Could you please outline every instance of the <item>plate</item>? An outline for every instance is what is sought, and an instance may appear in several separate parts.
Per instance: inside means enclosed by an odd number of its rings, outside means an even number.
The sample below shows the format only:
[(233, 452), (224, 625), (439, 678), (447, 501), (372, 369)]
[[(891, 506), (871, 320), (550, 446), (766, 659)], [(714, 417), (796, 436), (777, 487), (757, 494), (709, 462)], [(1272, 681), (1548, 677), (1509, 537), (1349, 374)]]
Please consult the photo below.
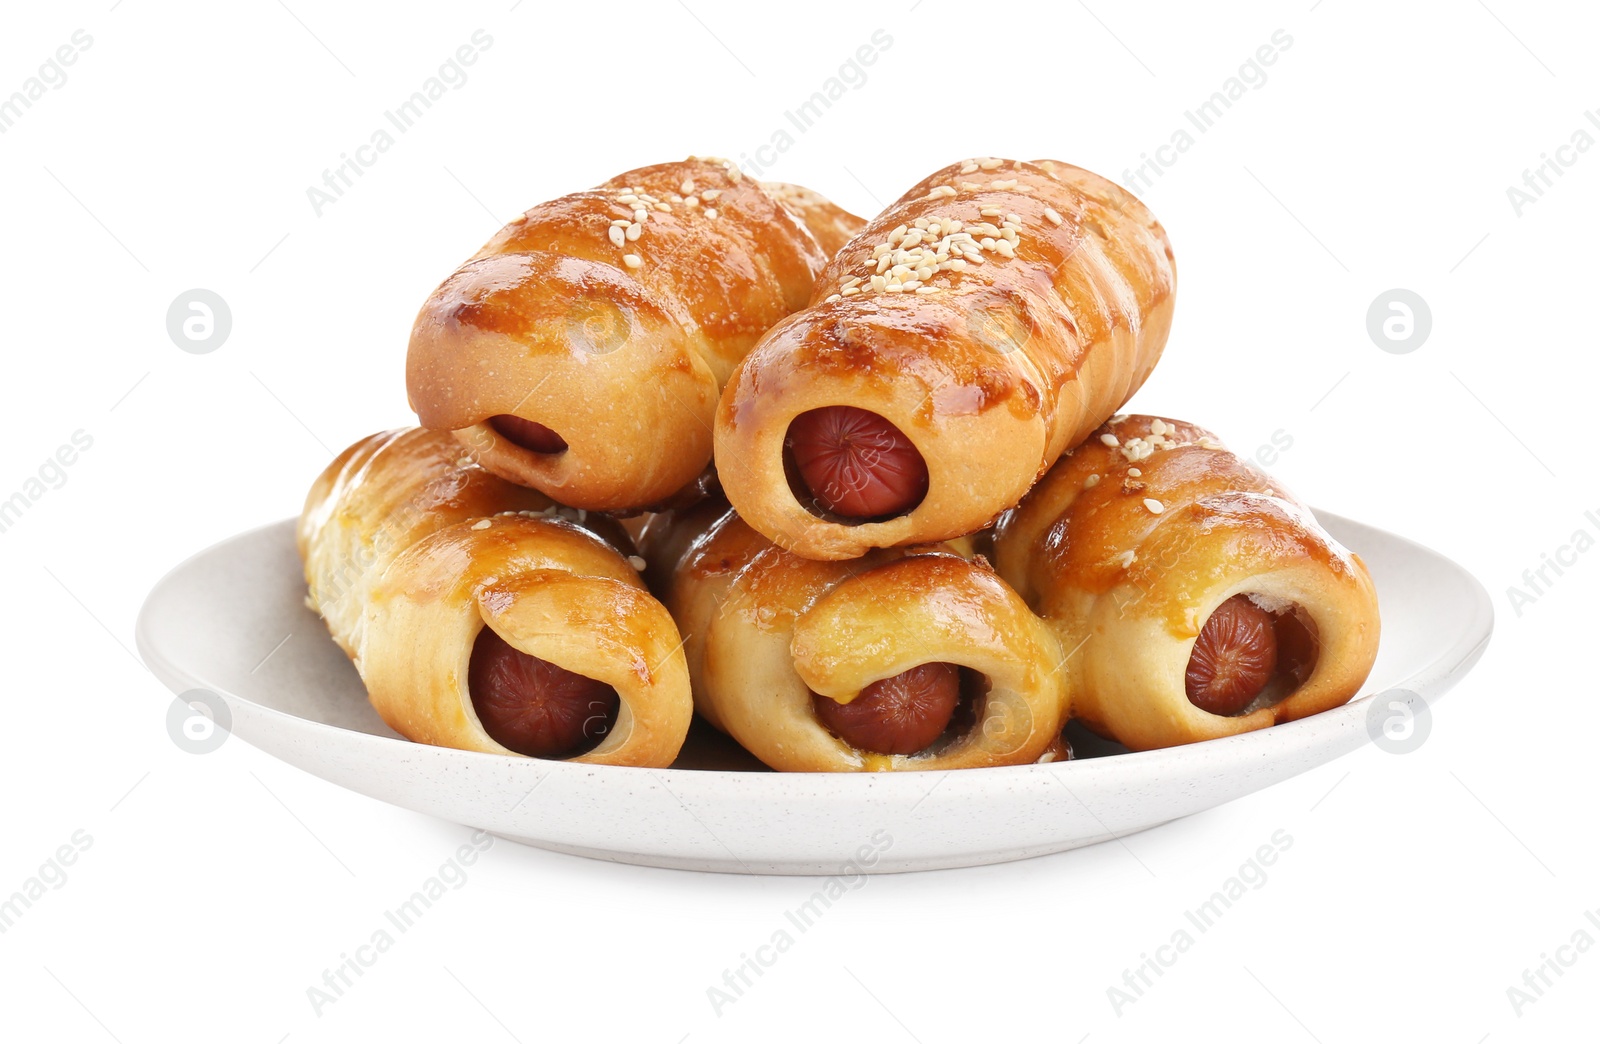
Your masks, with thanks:
[[(1455, 563), (1413, 542), (1337, 516), (1317, 513), (1327, 530), (1366, 560), (1380, 593), (1384, 629), (1378, 663), (1361, 698), (1339, 709), (1256, 732), (1163, 750), (1129, 753), (1107, 743), (1083, 742), (1078, 760), (1052, 764), (954, 771), (862, 774), (812, 774), (767, 772), (732, 741), (698, 725), (677, 764), (666, 770), (597, 766), (453, 750), (410, 743), (386, 727), (371, 708), (353, 667), (308, 607), (290, 520), (241, 534), (199, 553), (171, 571), (149, 594), (137, 624), (137, 646), (150, 669), (177, 694), (209, 689), (224, 708), (213, 715), (233, 735), (307, 772), (374, 798), (545, 849), (603, 859), (678, 869), (760, 874), (850, 875), (982, 865), (1044, 855), (1122, 837), (1225, 803), (1328, 762), (1374, 739), (1401, 742), (1407, 725), (1385, 726), (1395, 714), (1428, 715), (1427, 706), (1460, 680), (1486, 648), (1493, 626), (1493, 607), (1482, 585)], [(175, 703), (177, 724), (192, 712)]]

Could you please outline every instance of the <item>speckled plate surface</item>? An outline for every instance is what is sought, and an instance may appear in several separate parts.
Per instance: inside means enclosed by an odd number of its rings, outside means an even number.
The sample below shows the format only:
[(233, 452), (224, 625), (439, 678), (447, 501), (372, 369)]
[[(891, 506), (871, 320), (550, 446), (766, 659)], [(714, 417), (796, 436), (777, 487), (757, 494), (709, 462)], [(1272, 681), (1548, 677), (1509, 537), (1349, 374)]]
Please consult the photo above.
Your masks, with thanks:
[(1227, 802), (1332, 760), (1370, 741), (1369, 720), (1381, 722), (1395, 699), (1420, 709), (1452, 687), (1479, 658), (1493, 629), (1493, 606), (1480, 584), (1453, 562), (1408, 540), (1319, 512), (1330, 533), (1364, 557), (1380, 591), (1384, 628), (1378, 664), (1361, 699), (1324, 714), (1258, 732), (1159, 751), (1127, 754), (1108, 744), (1083, 743), (1078, 761), (1022, 767), (898, 774), (791, 774), (766, 772), (729, 740), (699, 725), (676, 766), (660, 770), (584, 765), (451, 750), (410, 743), (387, 728), (370, 707), (356, 672), (306, 604), (291, 520), (247, 532), (201, 552), (174, 569), (150, 593), (137, 624), (137, 645), (147, 664), (176, 694), (202, 689), (219, 695), (230, 734), (308, 772), (371, 797), (539, 847), (597, 858), (681, 869), (762, 874), (836, 874), (842, 871), (895, 872), (984, 864), (1026, 858), (1110, 840)]

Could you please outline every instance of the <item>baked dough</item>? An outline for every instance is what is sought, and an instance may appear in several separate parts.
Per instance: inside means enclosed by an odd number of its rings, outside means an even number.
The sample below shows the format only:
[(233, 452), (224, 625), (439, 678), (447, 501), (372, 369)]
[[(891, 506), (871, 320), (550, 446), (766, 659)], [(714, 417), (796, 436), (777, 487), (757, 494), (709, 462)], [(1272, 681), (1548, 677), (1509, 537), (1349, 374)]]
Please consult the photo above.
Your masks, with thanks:
[[(1176, 288), (1172, 254), (1163, 228), (1135, 197), (1098, 175), (1055, 161), (968, 160), (940, 170), (919, 184), (849, 241), (822, 273), (808, 307), (776, 325), (745, 358), (723, 391), (716, 418), (716, 460), (725, 493), (748, 523), (777, 544), (810, 558), (849, 559), (872, 549), (945, 539), (979, 529), (1016, 502), (1054, 461), (1112, 415), (1144, 382), (1164, 350)], [(794, 480), (791, 427), (803, 413), (850, 406), (892, 424), (925, 464), (926, 496), (881, 518), (869, 510), (840, 518), (831, 501)]]
[[(577, 523), (593, 519), (490, 474), (472, 462), (449, 433), (410, 428), (367, 437), (341, 454), (313, 484), (297, 532), (312, 608), (322, 614), (334, 638), (353, 660), (382, 719), (409, 740), (466, 750), (515, 755), (489, 734), (477, 710), (467, 681), (479, 635), (487, 627), (514, 650), (614, 689), (621, 703), (596, 744), (569, 760), (589, 763), (663, 767), (672, 764), (683, 742), (693, 712), (687, 670), (675, 625), (663, 606), (647, 592), (637, 570), (618, 548)], [(613, 540), (626, 543), (626, 536), (612, 523)]]
[[(968, 541), (928, 548), (879, 551), (853, 562), (824, 562), (804, 559), (772, 544), (731, 512), (701, 505), (679, 516), (653, 519), (645, 538), (646, 553), (663, 569), (667, 603), (684, 634), (696, 705), (701, 715), (774, 769), (794, 771), (895, 771), (1023, 764), (1065, 756), (1059, 741), (1064, 706), (1056, 638), (981, 558), (968, 557)], [(872, 684), (926, 664), (953, 664), (965, 669), (969, 680), (987, 679), (987, 694), (970, 687), (951, 724), (935, 743), (913, 754), (884, 754), (856, 748), (821, 724), (812, 700), (831, 699), (846, 706)]]
[[(1374, 665), (1380, 630), (1378, 603), (1369, 573), (1359, 557), (1340, 546), (1284, 487), (1231, 454), (1212, 433), (1188, 423), (1149, 416), (1117, 417), (1060, 462), (998, 527), (993, 543), (997, 569), (1054, 628), (1068, 657), (1065, 671), (1073, 714), (1095, 730), (1139, 751), (1250, 731), (1334, 708), (1355, 697)], [(1277, 637), (1270, 643), (1306, 643), (1298, 653), (1283, 645), (1268, 685), (1238, 714), (1212, 714), (1191, 701), (1186, 685), (1197, 640), (1219, 609), (1243, 595), (1252, 615), (1271, 617)]]
[(629, 511), (661, 504), (700, 475), (712, 458), (712, 417), (720, 389), (735, 365), (769, 326), (804, 305), (827, 256), (806, 221), (831, 243), (858, 220), (806, 190), (784, 188), (783, 200), (724, 160), (693, 159), (632, 170), (599, 186), (538, 205), (507, 225), (433, 293), (416, 318), (408, 352), (407, 383), (411, 404), (425, 427), (456, 432), (485, 469), (573, 506), (592, 510)]

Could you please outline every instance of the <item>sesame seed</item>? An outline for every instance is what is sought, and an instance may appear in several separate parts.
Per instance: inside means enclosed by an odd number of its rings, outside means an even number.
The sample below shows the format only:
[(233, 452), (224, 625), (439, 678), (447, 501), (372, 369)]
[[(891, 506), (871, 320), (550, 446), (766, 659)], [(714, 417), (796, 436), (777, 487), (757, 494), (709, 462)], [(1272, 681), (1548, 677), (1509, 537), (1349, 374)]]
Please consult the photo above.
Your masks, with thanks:
[(1120, 445), (1118, 438), (1113, 434), (1108, 432), (1101, 435), (1099, 440), (1105, 445), (1114, 448)]
[(1015, 248), (1010, 240), (1004, 239), (997, 241), (996, 250), (1003, 256), (1010, 258), (1015, 257)]
[(510, 220), (509, 224), (514, 225), (520, 225), (526, 223), (528, 219), (525, 213), (516, 216)]
[(978, 164), (969, 161), (960, 168), (959, 174), (970, 174), (980, 170)]
[(1147, 498), (1143, 501), (1144, 506), (1153, 514), (1158, 515), (1162, 514), (1165, 509), (1163, 504), (1158, 500)]
[(694, 184), (692, 179), (685, 179), (680, 187), (680, 191), (686, 195), (690, 194), (694, 192)]
[(616, 247), (622, 247), (625, 241), (623, 228), (613, 224), (609, 229), (608, 234), (611, 241)]
[(1129, 467), (1127, 474), (1131, 477), (1137, 478), (1142, 477), (1142, 470), (1135, 467)]
[(618, 202), (627, 205), (632, 205), (640, 202), (639, 198), (634, 194), (630, 192), (619, 197)]
[(642, 232), (642, 223), (635, 222), (627, 226), (624, 233), (627, 241), (636, 241), (640, 236)]
[(850, 296), (859, 294), (861, 292), (859, 287), (853, 286), (844, 288), (841, 292), (841, 296)]
[(1102, 479), (1100, 474), (1096, 473), (1088, 476), (1084, 483), (1083, 487), (1085, 490), (1093, 488), (1099, 484)]
[(1159, 436), (1167, 434), (1168, 427), (1164, 421), (1159, 418), (1156, 418), (1151, 421), (1150, 430), (1151, 434)]
[(477, 531), (488, 529), (493, 524), (490, 518), (482, 518), (475, 522), (471, 528)]
[(631, 269), (636, 269), (642, 266), (642, 258), (636, 254), (624, 254), (623, 261), (626, 266)]
[(840, 300), (842, 295), (836, 293), (825, 298), (825, 303), (832, 303)]
[(654, 210), (661, 212), (671, 212), (671, 207), (666, 203), (658, 202), (654, 204)]
[(914, 292), (918, 294), (931, 294), (936, 292), (939, 288), (932, 286), (918, 286)]
[(709, 189), (701, 192), (700, 195), (703, 200), (710, 201), (717, 199), (721, 195), (721, 190), (717, 189)]
[(699, 200), (697, 196), (692, 195), (685, 198), (684, 201), (685, 205), (692, 207), (698, 206)]
[(980, 161), (979, 166), (982, 170), (993, 170), (1003, 166), (1004, 160), (990, 157)]
[(999, 190), (1015, 190), (1019, 182), (1015, 179), (1007, 179), (1005, 180), (996, 180), (990, 183), (990, 187)]
[(634, 222), (641, 224), (648, 220), (649, 215), (649, 211), (642, 208), (634, 210), (633, 217)]
[(1122, 568), (1126, 569), (1131, 567), (1137, 560), (1137, 555), (1135, 551), (1130, 550), (1125, 552), (1119, 557), (1118, 561)]
[(1063, 220), (1062, 216), (1052, 208), (1046, 208), (1044, 212), (1046, 219), (1050, 221), (1052, 225), (1059, 226), (1062, 224)]
[(628, 557), (629, 564), (637, 571), (643, 571), (647, 566), (646, 560), (640, 556), (636, 555), (632, 555)]

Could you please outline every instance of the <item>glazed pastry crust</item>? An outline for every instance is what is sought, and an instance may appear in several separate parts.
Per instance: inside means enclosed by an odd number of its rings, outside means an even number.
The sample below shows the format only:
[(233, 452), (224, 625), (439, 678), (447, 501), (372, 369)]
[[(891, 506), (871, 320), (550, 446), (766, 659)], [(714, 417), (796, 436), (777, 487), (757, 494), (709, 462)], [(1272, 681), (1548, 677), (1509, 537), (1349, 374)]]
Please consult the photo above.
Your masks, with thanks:
[[(1204, 428), (1163, 418), (1132, 416), (1114, 419), (1060, 462), (998, 527), (994, 543), (997, 569), (1055, 629), (1068, 656), (1066, 671), (1073, 716), (1135, 750), (1163, 747), (1250, 731), (1338, 707), (1359, 693), (1375, 662), (1380, 626), (1376, 592), (1364, 563), (1325, 532), (1307, 508), (1277, 482), (1246, 464)], [(1319, 647), (1314, 670), (1290, 695), (1270, 705), (1260, 701), (1238, 716), (1220, 716), (1200, 709), (1187, 698), (1184, 675), (1196, 640), (1214, 610), (1241, 593), (1270, 608), (1296, 606), (1313, 625)]]
[(351, 655), (382, 720), (411, 740), (460, 749), (520, 756), (491, 739), (476, 716), (467, 683), (473, 645), (484, 626), (492, 629), (513, 648), (614, 687), (621, 698), (616, 724), (597, 747), (569, 761), (663, 767), (675, 760), (693, 714), (686, 666), (672, 619), (618, 548), (562, 515), (578, 515), (479, 468), (448, 433), (410, 429), (368, 437), (339, 456), (312, 487), (297, 533), (313, 609), (322, 613), (336, 641)]
[[(697, 710), (769, 766), (786, 771), (905, 771), (1033, 763), (1055, 750), (1063, 718), (1057, 639), (981, 559), (968, 559), (948, 548), (879, 551), (851, 563), (808, 560), (776, 547), (728, 510), (715, 517), (701, 508), (680, 520), (680, 530), (657, 547), (677, 560), (668, 563), (667, 603), (684, 634)], [(991, 684), (970, 729), (915, 755), (886, 755), (856, 750), (821, 725), (812, 708), (813, 692), (848, 704), (868, 685), (923, 663), (950, 662), (985, 675)]]
[[(812, 219), (831, 241), (850, 217), (809, 192), (787, 206), (728, 161), (692, 159), (632, 170), (597, 187), (538, 205), (505, 227), (434, 292), (416, 318), (408, 352), (407, 383), (411, 404), (425, 427), (456, 432), (486, 469), (570, 505), (591, 510), (630, 511), (661, 503), (697, 477), (711, 460), (711, 424), (719, 391), (734, 367), (767, 328), (805, 303), (827, 256), (805, 222)], [(559, 453), (535, 453), (500, 436), (486, 421), (497, 415), (513, 415), (547, 426), (569, 446)]]
[[(810, 558), (847, 559), (874, 548), (945, 539), (979, 529), (1017, 501), (1055, 460), (1103, 422), (1142, 385), (1161, 355), (1170, 326), (1176, 285), (1172, 253), (1163, 228), (1135, 197), (1097, 175), (1060, 162), (970, 161), (949, 166), (923, 181), (851, 239), (821, 274), (808, 308), (777, 324), (748, 355), (724, 389), (716, 418), (716, 457), (726, 495), (749, 523), (778, 544)], [(929, 492), (916, 508), (893, 519), (853, 524), (816, 515), (793, 494), (784, 470), (784, 444), (791, 421), (806, 410), (835, 405), (855, 406), (886, 417), (917, 446), (929, 470)], [(898, 254), (918, 220), (940, 220), (940, 230), (912, 247), (941, 243), (947, 234), (971, 234), (979, 262), (945, 248), (947, 270), (906, 273), (919, 285), (899, 292), (874, 288), (873, 275), (892, 281)], [(961, 221), (962, 230), (946, 234), (945, 221)]]

